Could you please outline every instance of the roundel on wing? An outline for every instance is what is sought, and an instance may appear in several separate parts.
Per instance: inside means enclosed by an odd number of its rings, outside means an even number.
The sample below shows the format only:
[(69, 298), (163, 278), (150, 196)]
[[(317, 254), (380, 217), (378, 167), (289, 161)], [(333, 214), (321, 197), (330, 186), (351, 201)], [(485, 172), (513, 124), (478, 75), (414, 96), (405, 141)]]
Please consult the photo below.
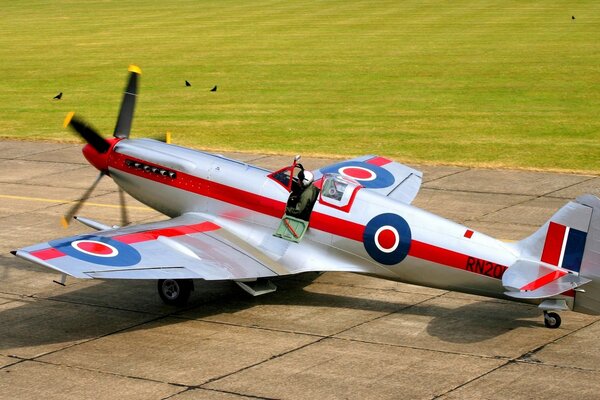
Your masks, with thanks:
[(323, 174), (328, 173), (336, 173), (352, 179), (356, 181), (366, 188), (377, 189), (389, 187), (393, 185), (395, 181), (393, 174), (384, 168), (376, 165), (358, 161), (346, 161), (326, 167), (320, 170)]
[(368, 254), (376, 261), (382, 264), (389, 265), (399, 264), (408, 254), (410, 247), (412, 237), (410, 228), (406, 220), (398, 215), (390, 213), (378, 215), (369, 221), (364, 230), (363, 239), (364, 246)]
[(51, 246), (67, 255), (86, 262), (109, 266), (129, 266), (137, 264), (141, 259), (141, 255), (136, 249), (129, 245), (112, 239), (108, 237), (104, 237), (91, 235), (85, 235), (72, 238), (55, 240), (48, 242)]

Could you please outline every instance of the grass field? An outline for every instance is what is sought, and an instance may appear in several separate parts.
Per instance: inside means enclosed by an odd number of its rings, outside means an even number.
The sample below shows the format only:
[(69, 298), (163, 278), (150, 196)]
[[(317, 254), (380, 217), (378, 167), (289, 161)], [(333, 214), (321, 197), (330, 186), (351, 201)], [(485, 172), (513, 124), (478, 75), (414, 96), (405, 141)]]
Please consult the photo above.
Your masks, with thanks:
[[(0, 137), (78, 140), (60, 127), (66, 111), (75, 110), (108, 136), (112, 133), (129, 63), (136, 63), (143, 69), (141, 93), (133, 129), (135, 137), (159, 135), (170, 129), (176, 143), (209, 149), (348, 157), (372, 152), (406, 162), (600, 172), (600, 2), (594, 1), (344, 1), (70, 1), (36, 1), (4, 2), (0, 16)], [(53, 102), (52, 97), (62, 90), (63, 100)], [(215, 94), (208, 91), (215, 83), (219, 88)], [(186, 88), (183, 81), (189, 80), (193, 87)]]

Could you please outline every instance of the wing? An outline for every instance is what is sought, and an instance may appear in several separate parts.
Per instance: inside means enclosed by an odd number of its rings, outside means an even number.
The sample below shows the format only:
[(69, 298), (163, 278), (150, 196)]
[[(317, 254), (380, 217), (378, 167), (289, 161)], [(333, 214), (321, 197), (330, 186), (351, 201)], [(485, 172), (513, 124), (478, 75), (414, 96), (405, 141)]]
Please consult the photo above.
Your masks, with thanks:
[(363, 187), (407, 204), (410, 204), (416, 196), (420, 188), (422, 177), (422, 172), (414, 169), (402, 164), (380, 157), (370, 155), (360, 157), (321, 168), (315, 175), (315, 179), (319, 179), (324, 173), (337, 173), (353, 179), (360, 183)]
[(179, 217), (166, 221), (103, 231), (60, 239), (17, 250), (14, 255), (78, 278), (125, 279), (182, 279), (186, 278), (212, 280), (252, 279), (262, 277), (270, 277), (278, 275), (265, 259), (260, 260), (246, 249), (229, 241), (225, 232), (221, 235), (221, 227), (195, 214), (185, 214)]

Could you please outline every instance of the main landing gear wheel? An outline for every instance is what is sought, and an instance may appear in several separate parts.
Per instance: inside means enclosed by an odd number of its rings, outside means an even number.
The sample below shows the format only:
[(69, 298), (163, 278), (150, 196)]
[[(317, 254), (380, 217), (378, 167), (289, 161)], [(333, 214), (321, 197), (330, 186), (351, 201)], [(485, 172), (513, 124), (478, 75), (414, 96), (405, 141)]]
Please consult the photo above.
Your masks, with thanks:
[(561, 324), (561, 320), (560, 316), (556, 313), (552, 312), (548, 312), (544, 311), (544, 323), (547, 328), (554, 329), (559, 328)]
[(182, 306), (186, 304), (193, 289), (193, 283), (191, 279), (162, 279), (158, 281), (158, 285), (157, 285), (159, 294), (163, 302), (168, 305), (177, 306)]

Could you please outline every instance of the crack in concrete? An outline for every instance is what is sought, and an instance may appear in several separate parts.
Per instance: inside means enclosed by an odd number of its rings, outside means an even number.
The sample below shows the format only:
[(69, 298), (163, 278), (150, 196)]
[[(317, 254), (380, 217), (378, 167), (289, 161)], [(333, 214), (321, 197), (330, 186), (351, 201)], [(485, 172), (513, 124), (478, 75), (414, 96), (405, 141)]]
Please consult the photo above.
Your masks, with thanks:
[[(555, 343), (560, 340), (593, 324), (597, 323), (597, 321), (592, 321), (592, 322), (572, 331), (566, 332), (565, 334), (539, 346), (532, 350), (527, 351), (516, 357), (511, 357), (504, 363), (488, 371), (445, 392), (435, 396), (431, 399), (436, 399), (442, 396), (444, 396), (459, 389), (488, 375), (493, 372), (512, 364), (518, 363), (543, 366), (586, 371), (591, 371), (580, 367), (567, 366), (563, 366), (545, 363), (541, 361), (528, 361), (523, 358), (529, 358), (547, 346), (547, 345)], [(599, 372), (596, 370), (590, 370), (594, 372)]]
[(532, 198), (521, 201), (501, 208), (484, 214), (476, 218), (475, 220), (481, 222), (481, 219), (489, 215), (517, 206), (543, 198), (555, 199), (560, 197), (549, 197), (548, 195), (552, 193), (572, 187), (578, 184), (586, 182), (590, 180), (595, 179), (595, 177), (591, 177), (591, 178), (569, 185), (559, 189), (553, 190), (549, 192), (538, 195)]
[(597, 178), (596, 176), (592, 176), (594, 177), (589, 177), (589, 178), (579, 182), (563, 187), (563, 188), (552, 191), (549, 192), (544, 195), (545, 197), (556, 198), (563, 198), (565, 197), (555, 196), (551, 196), (552, 193), (554, 193), (573, 187), (583, 183), (591, 181)]
[(425, 302), (441, 296), (447, 292), (424, 300), (417, 303), (402, 307), (397, 310), (380, 315), (350, 326), (330, 335), (325, 335), (317, 340), (284, 352), (261, 361), (244, 367), (238, 370), (209, 380), (198, 386), (200, 388), (204, 388), (204, 386), (226, 378), (233, 375), (266, 363), (297, 351), (302, 350), (308, 347), (322, 342), (328, 339), (337, 340), (342, 340), (336, 336), (360, 326), (377, 320), (393, 314), (403, 310), (405, 310)]
[(150, 382), (163, 384), (180, 387), (186, 387), (186, 385), (177, 384), (144, 377), (140, 377), (133, 375), (121, 374), (103, 370), (97, 369), (87, 368), (78, 366), (59, 363), (44, 360), (40, 360), (33, 358), (22, 361), (29, 361), (41, 364), (48, 365), (57, 366), (90, 372), (99, 373), (105, 375), (114, 376), (124, 378)]
[(434, 396), (430, 399), (437, 399), (448, 394), (453, 392), (469, 384), (490, 374), (493, 372), (498, 370), (514, 362), (511, 358), (504, 363), (498, 366), (491, 369), (486, 372), (467, 381), (443, 393)]
[(544, 349), (548, 345), (557, 343), (558, 341), (584, 329), (592, 325), (597, 323), (599, 321), (593, 321), (572, 331), (568, 332), (561, 336), (556, 338), (550, 342), (545, 343), (530, 351), (521, 355), (516, 361), (520, 361), (527, 362), (527, 358), (532, 359), (535, 354)]
[[(52, 153), (50, 152), (65, 150), (77, 146), (73, 144), (70, 145), (66, 145), (63, 147), (58, 148), (49, 150), (45, 150), (37, 152), (27, 154), (15, 157), (0, 157), (0, 159), (7, 160), (19, 160), (32, 161), (36, 161), (34, 160), (30, 160), (26, 159), (26, 157), (30, 157), (47, 153)], [(7, 139), (3, 139), (1, 140), (5, 140)], [(28, 143), (32, 143), (34, 142), (30, 142)]]
[(426, 187), (427, 184), (449, 177), (463, 173), (471, 170), (471, 168), (465, 168), (465, 169), (444, 175), (430, 180), (423, 181), (423, 187)]
[(232, 391), (217, 389), (207, 388), (203, 388), (196, 386), (190, 386), (182, 391), (176, 394), (167, 397), (160, 400), (166, 400), (171, 398), (177, 395), (190, 391), (198, 390), (203, 391), (207, 391), (226, 394), (229, 394), (245, 398), (257, 399), (262, 400), (280, 400), (279, 398), (275, 398), (256, 396), (257, 395), (244, 394)]

